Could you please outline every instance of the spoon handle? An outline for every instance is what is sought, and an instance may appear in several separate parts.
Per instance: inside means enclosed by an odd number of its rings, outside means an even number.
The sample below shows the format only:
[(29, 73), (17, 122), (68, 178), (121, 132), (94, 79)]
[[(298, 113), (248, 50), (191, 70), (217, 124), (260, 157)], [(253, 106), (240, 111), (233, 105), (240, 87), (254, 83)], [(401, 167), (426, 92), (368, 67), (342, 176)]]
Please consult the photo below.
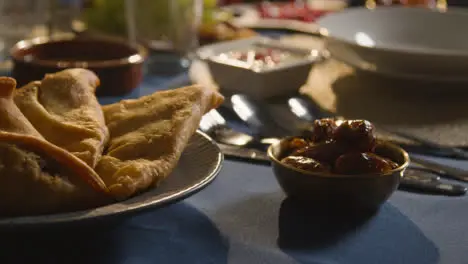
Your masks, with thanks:
[(407, 190), (411, 190), (423, 193), (432, 194), (436, 194), (452, 196), (461, 196), (466, 194), (467, 188), (461, 185), (457, 184), (451, 184), (442, 182), (437, 180), (435, 181), (429, 181), (420, 178), (420, 176), (405, 176), (401, 180), (400, 185), (400, 189)]
[(456, 180), (464, 182), (468, 182), (468, 171), (461, 169), (456, 168), (438, 163), (430, 161), (429, 160), (413, 156), (411, 156), (411, 162), (417, 164), (435, 171), (442, 177)]

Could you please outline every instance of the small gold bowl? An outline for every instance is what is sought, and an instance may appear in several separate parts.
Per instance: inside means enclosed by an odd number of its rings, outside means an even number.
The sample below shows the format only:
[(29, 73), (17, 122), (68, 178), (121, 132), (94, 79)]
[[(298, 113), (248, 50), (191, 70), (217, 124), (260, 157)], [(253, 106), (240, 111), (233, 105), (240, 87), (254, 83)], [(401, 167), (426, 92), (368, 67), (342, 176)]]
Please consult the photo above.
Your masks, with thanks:
[(375, 173), (359, 175), (345, 175), (317, 172), (305, 171), (283, 163), (281, 161), (292, 137), (288, 137), (283, 139), (269, 147), (268, 152), (277, 181), (287, 196), (295, 200), (317, 207), (321, 207), (356, 210), (377, 210), (392, 194), (398, 187), (401, 178), (410, 161), (408, 153), (401, 148), (388, 142), (378, 141), (375, 152), (398, 163), (400, 167), (384, 173)]

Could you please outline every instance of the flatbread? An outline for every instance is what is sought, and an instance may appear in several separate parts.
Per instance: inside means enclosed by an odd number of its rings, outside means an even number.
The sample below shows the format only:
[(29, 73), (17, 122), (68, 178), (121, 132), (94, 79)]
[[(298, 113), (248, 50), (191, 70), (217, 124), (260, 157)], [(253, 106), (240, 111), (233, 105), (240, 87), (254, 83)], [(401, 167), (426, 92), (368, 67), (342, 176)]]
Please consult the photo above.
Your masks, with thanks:
[(70, 152), (92, 167), (96, 165), (101, 156), (104, 146), (107, 142), (109, 135), (101, 108), (95, 96), (95, 91), (99, 83), (98, 77), (91, 71), (84, 69), (69, 69), (53, 74), (47, 74), (43, 80), (32, 82), (18, 90), (15, 94), (14, 100), (21, 111), (43, 137), (50, 142)]
[(106, 203), (110, 201), (105, 184), (91, 167), (75, 156), (65, 150), (46, 141), (21, 112), (13, 102), (13, 92), (17, 83), (12, 78), (0, 77), (0, 216), (8, 216), (42, 214), (82, 209)]
[(125, 199), (158, 183), (170, 174), (177, 163), (183, 150), (198, 127), (201, 117), (210, 110), (219, 106), (224, 99), (218, 92), (197, 85), (159, 92), (133, 100), (125, 100), (118, 103), (102, 107), (111, 138), (105, 154), (97, 165), (96, 170), (108, 187), (111, 194), (118, 199)]

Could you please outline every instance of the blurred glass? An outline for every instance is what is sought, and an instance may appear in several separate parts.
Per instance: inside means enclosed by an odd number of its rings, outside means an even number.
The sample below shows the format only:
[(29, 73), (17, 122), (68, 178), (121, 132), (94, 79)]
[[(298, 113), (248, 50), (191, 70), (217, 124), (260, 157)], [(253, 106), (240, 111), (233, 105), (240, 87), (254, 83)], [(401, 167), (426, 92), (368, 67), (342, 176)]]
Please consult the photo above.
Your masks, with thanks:
[(24, 39), (59, 33), (70, 30), (70, 23), (74, 16), (75, 10), (79, 5), (79, 0), (0, 0), (0, 61), (3, 62), (7, 61), (10, 48), (17, 42)]
[(9, 48), (22, 38), (30, 37), (42, 34), (40, 25), (44, 25), (47, 18), (46, 16), (47, 12), (47, 5), (46, 1), (30, 0), (2, 0), (0, 3), (0, 60), (5, 60), (8, 55)]
[(155, 50), (160, 50), (175, 51), (182, 59), (180, 62), (186, 67), (189, 61), (187, 59), (198, 46), (198, 29), (202, 19), (203, 13), (203, 0), (101, 0), (97, 1), (93, 1), (88, 7), (83, 10), (83, 20), (90, 32), (101, 33), (124, 37), (128, 37), (129, 41), (138, 41)]
[(93, 1), (89, 8), (85, 8), (83, 17), (88, 29), (96, 32), (121, 36), (134, 36), (138, 41), (142, 41), (152, 46), (156, 47), (169, 46), (180, 52), (185, 52), (197, 46), (197, 30), (202, 18), (203, 8), (203, 0), (101, 0), (99, 1)]
[(177, 0), (179, 1), (169, 0), (170, 12), (170, 18), (171, 24), (168, 29), (171, 43), (177, 51), (184, 53), (192, 52), (196, 48), (198, 47), (198, 30), (200, 26), (203, 14), (203, 0)]

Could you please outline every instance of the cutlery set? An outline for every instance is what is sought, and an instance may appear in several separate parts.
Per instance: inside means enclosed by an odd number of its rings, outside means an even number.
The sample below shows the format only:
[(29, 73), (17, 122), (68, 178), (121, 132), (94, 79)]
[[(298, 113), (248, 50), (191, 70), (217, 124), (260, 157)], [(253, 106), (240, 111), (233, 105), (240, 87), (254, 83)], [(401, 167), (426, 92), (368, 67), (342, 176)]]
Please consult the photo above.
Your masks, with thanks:
[[(218, 142), (223, 153), (230, 158), (269, 165), (270, 161), (266, 154), (266, 150), (270, 144), (274, 143), (284, 136), (303, 135), (314, 120), (327, 117), (337, 117), (318, 108), (310, 99), (300, 95), (294, 96), (281, 103), (283, 107), (287, 106), (289, 116), (279, 112), (274, 112), (278, 115), (271, 115), (271, 106), (242, 94), (234, 94), (228, 98), (223, 106), (219, 110), (212, 110), (203, 117), (199, 129), (210, 135)], [(465, 186), (441, 180), (442, 178), (464, 182), (468, 182), (468, 171), (463, 170), (440, 164), (417, 156), (411, 155), (412, 164), (405, 173), (400, 184), (400, 189), (425, 193), (455, 196), (464, 195), (467, 190)], [(431, 153), (437, 152), (439, 155), (444, 152), (447, 156), (468, 159), (468, 151), (458, 148), (447, 147), (401, 132), (396, 132), (384, 127), (378, 127), (396, 136), (417, 142)], [(230, 116), (237, 120), (242, 126), (231, 125), (224, 116)], [(239, 127), (248, 126), (249, 132), (245, 132)]]

